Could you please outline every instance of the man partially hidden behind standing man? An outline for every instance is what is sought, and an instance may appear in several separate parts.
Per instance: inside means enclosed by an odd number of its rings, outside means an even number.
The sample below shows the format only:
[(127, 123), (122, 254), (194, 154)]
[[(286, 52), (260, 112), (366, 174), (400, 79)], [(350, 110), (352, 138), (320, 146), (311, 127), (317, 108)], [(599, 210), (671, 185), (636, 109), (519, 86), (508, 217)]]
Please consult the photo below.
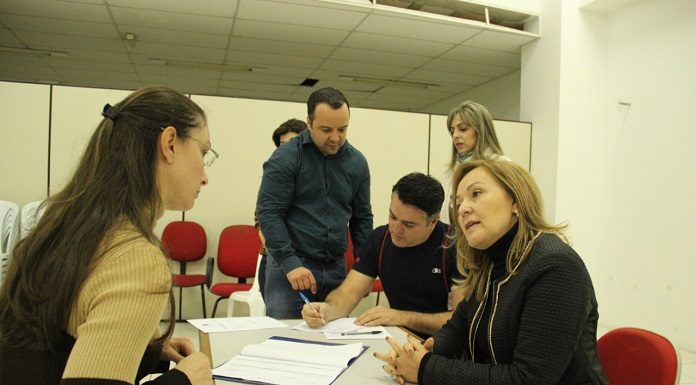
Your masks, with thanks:
[(344, 254), (347, 248), (347, 225), (356, 248), (362, 247), (373, 225), (370, 201), (370, 177), (367, 159), (346, 140), (350, 115), (349, 103), (341, 91), (328, 87), (311, 93), (307, 103), (308, 114), (307, 121), (309, 129), (301, 133), (297, 139), (280, 146), (264, 164), (262, 181), (257, 202), (257, 207), (261, 229), (265, 237), (269, 257), (266, 269), (265, 298), (267, 315), (277, 319), (301, 319), (302, 300), (298, 292), (302, 290), (311, 301), (324, 301), (326, 295), (340, 285), (346, 275)]

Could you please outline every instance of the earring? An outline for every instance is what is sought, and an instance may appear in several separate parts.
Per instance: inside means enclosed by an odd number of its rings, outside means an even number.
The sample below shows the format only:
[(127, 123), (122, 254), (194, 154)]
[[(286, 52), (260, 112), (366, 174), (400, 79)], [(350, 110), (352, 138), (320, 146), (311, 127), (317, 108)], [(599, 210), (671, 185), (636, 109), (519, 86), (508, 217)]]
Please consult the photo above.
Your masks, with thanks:
[(518, 211), (516, 210), (514, 210), (513, 213), (515, 216), (518, 216)]

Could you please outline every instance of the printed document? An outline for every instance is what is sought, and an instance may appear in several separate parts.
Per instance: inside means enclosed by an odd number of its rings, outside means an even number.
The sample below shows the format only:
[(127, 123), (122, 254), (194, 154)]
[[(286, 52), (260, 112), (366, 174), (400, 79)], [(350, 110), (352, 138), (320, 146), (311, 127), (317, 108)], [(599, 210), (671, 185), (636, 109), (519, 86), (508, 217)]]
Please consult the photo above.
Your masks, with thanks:
[(220, 379), (231, 379), (246, 382), (260, 382), (270, 384), (295, 385), (329, 385), (348, 367), (352, 360), (368, 348), (359, 343), (345, 344), (334, 344), (280, 337), (271, 337), (260, 344), (249, 345), (243, 348), (241, 353), (213, 370), (213, 377)]

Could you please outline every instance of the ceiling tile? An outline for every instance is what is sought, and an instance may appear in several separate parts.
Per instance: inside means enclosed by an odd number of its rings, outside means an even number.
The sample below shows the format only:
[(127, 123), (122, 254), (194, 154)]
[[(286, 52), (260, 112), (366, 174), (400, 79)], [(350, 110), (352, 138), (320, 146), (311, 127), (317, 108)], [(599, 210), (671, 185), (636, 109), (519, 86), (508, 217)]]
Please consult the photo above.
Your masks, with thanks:
[(149, 0), (145, 1), (139, 0), (105, 0), (106, 3), (112, 6), (117, 6), (153, 10), (182, 13), (184, 14), (213, 16), (226, 17), (234, 17), (237, 6), (238, 0), (205, 0), (204, 3), (195, 1), (185, 0)]
[(236, 64), (248, 64), (254, 66), (258, 65), (261, 66), (276, 65), (280, 63), (284, 66), (314, 69), (324, 60), (320, 58), (306, 58), (308, 57), (263, 53), (248, 52), (236, 51), (229, 51), (226, 56), (225, 63)]
[(135, 43), (136, 45), (142, 42), (168, 44), (190, 46), (198, 47), (226, 49), (229, 38), (225, 35), (190, 32), (167, 29), (150, 28), (141, 26), (129, 25), (120, 25), (121, 31), (124, 36), (126, 32), (135, 33)]
[(50, 18), (3, 14), (4, 15), (0, 15), (0, 20), (9, 28), (16, 31), (28, 31), (48, 33), (55, 33), (65, 35), (87, 36), (95, 38), (119, 38), (118, 30), (110, 23), (102, 23), (88, 22)]
[(235, 24), (233, 36), (256, 38), (304, 43), (331, 45), (336, 45), (343, 41), (349, 32), (333, 29), (326, 29), (314, 27), (300, 26), (245, 20), (237, 20)]
[(469, 86), (484, 83), (492, 78), (482, 76), (462, 74), (458, 74), (436, 71), (418, 69), (403, 78), (410, 80), (429, 82), (440, 84), (443, 86), (453, 85), (460, 86), (464, 85)]
[(14, 34), (7, 29), (3, 28), (0, 28), (0, 42), (3, 46), (20, 47), (24, 45), (16, 38)]
[(371, 14), (355, 31), (370, 33), (402, 37), (422, 40), (455, 44), (462, 42), (479, 33), (479, 30), (468, 26), (430, 20), (418, 19), (411, 17), (393, 17)]
[(261, 0), (255, 0), (251, 1), (241, 1), (237, 17), (243, 20), (261, 20), (267, 22), (283, 24), (311, 26), (330, 29), (351, 30), (355, 28), (365, 17), (365, 12), (340, 10), (334, 8), (331, 12), (327, 12), (323, 6), (311, 5), (302, 5), (295, 3), (291, 3)]
[(379, 51), (350, 48), (337, 48), (329, 58), (336, 60), (347, 60), (355, 62), (371, 63), (385, 65), (389, 66), (394, 65), (398, 65), (406, 67), (418, 67), (431, 60), (428, 56), (409, 55)]
[(284, 54), (297, 56), (314, 57), (326, 57), (334, 50), (334, 46), (290, 42), (284, 41), (239, 37), (232, 37), (229, 42), (228, 48), (232, 50)]
[(106, 8), (103, 4), (97, 5), (54, 0), (50, 1), (44, 0), (2, 0), (0, 3), (0, 13), (8, 13), (20, 15), (28, 15), (38, 17), (97, 22), (110, 23), (111, 19)]
[(117, 52), (126, 52), (121, 40), (114, 38), (110, 39), (102, 38), (95, 38), (84, 36), (74, 36), (51, 33), (36, 32), (28, 31), (16, 31), (18, 38), (29, 47), (33, 49), (58, 50), (67, 50), (68, 52), (73, 49), (78, 50), (106, 51)]
[(422, 69), (454, 73), (478, 75), (482, 76), (495, 77), (502, 76), (516, 70), (508, 67), (504, 67), (467, 62), (455, 60), (442, 59), (438, 58), (431, 61), (422, 67)]
[(366, 49), (396, 53), (426, 56), (437, 56), (454, 47), (454, 44), (450, 44), (426, 41), (400, 37), (354, 32), (345, 40), (342, 46), (346, 47)]
[(134, 48), (128, 47), (128, 51), (132, 53), (146, 56), (153, 59), (179, 59), (194, 63), (199, 63), (204, 62), (222, 64), (224, 59), (225, 50), (221, 49), (187, 46), (139, 42)]
[(111, 13), (118, 24), (127, 26), (134, 25), (182, 31), (188, 31), (201, 33), (226, 35), (232, 30), (233, 18), (228, 18), (209, 16), (205, 16), (168, 12), (119, 7), (110, 7)]
[(506, 31), (490, 30), (486, 30), (466, 41), (464, 45), (497, 50), (511, 52), (519, 54), (521, 46), (537, 39), (537, 37), (531, 34), (526, 35), (519, 33), (514, 34)]
[(326, 60), (319, 69), (339, 72), (344, 75), (357, 75), (378, 77), (382, 77), (392, 79), (397, 79), (408, 73), (411, 69), (405, 67), (387, 66), (376, 64), (356, 62), (341, 60)]
[(497, 65), (513, 68), (520, 68), (520, 55), (515, 53), (495, 50), (484, 48), (460, 45), (442, 55), (443, 58), (456, 60), (460, 60), (474, 63), (489, 64), (494, 63)]
[(151, 77), (157, 75), (165, 77), (197, 79), (196, 82), (204, 80), (212, 80), (216, 82), (220, 79), (222, 72), (221, 70), (171, 65), (159, 65), (139, 64), (135, 66), (137, 75)]

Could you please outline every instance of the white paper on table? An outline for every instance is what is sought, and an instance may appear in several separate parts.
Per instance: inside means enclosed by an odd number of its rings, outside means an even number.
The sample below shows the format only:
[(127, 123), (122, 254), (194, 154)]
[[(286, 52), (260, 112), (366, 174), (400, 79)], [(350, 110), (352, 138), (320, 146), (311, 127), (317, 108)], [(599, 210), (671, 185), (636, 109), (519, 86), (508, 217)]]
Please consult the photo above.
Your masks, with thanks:
[(324, 332), (324, 334), (328, 340), (354, 340), (377, 339), (385, 339), (386, 337), (392, 335), (382, 326), (374, 326), (372, 327), (363, 327), (357, 330), (358, 333), (365, 332), (378, 331), (381, 333), (369, 334), (355, 334), (343, 335), (340, 333), (330, 333)]
[[(292, 329), (303, 331), (314, 332), (323, 332), (328, 339), (343, 339), (347, 340), (366, 339), (382, 339), (389, 335), (383, 326), (363, 326), (357, 325), (353, 322), (357, 319), (354, 317), (350, 318), (342, 318), (331, 321), (326, 325), (316, 328), (311, 328), (304, 322), (297, 325)], [(354, 333), (371, 332), (373, 331), (378, 331), (381, 333), (375, 334), (343, 335), (345, 333)]]
[(253, 330), (273, 328), (285, 328), (290, 327), (286, 324), (271, 317), (263, 316), (265, 317), (239, 317), (217, 318), (199, 319), (189, 320), (187, 321), (200, 330), (206, 333), (223, 332), (234, 331)]
[(349, 318), (341, 318), (330, 321), (325, 325), (315, 328), (310, 328), (305, 321), (293, 327), (293, 329), (302, 331), (311, 332), (321, 332), (326, 333), (337, 334), (351, 332), (355, 331), (364, 327), (355, 324), (356, 317)]

